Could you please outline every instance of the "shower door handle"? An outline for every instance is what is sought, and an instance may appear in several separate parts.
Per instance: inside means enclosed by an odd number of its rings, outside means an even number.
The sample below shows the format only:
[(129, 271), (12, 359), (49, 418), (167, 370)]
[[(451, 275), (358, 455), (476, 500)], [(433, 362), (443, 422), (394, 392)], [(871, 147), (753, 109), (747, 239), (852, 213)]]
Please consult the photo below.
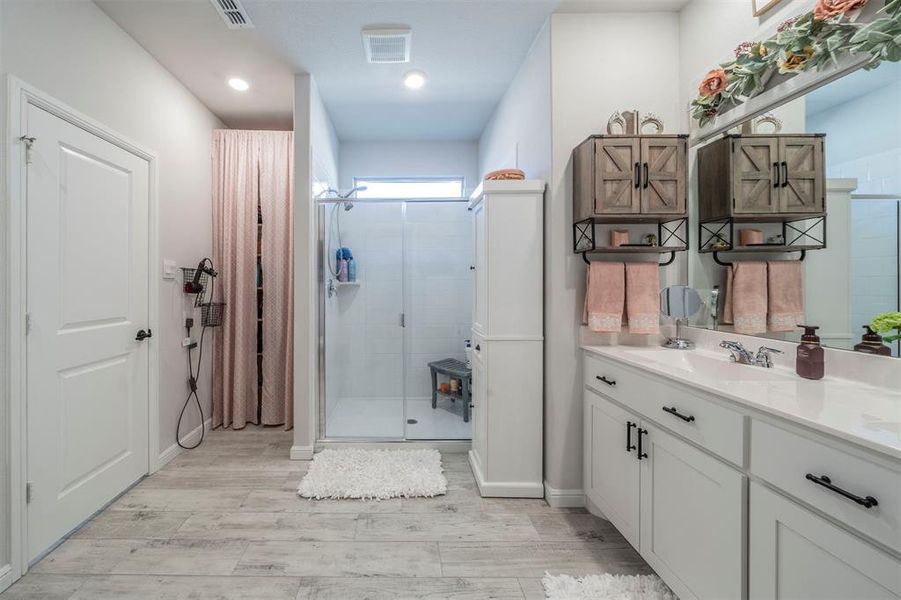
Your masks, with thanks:
[(400, 327), (404, 328), (405, 326), (405, 313), (400, 313), (399, 318), (399, 323)]

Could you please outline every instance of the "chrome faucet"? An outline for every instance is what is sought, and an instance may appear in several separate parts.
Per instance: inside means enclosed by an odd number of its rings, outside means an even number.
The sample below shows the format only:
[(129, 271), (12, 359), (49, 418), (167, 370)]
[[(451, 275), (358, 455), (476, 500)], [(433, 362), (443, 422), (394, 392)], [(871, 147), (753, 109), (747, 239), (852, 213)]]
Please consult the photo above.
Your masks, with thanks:
[(724, 340), (720, 343), (720, 347), (730, 350), (730, 357), (731, 361), (736, 363), (767, 368), (773, 368), (773, 363), (771, 353), (783, 353), (780, 350), (764, 346), (760, 347), (755, 355), (746, 349), (740, 342)]

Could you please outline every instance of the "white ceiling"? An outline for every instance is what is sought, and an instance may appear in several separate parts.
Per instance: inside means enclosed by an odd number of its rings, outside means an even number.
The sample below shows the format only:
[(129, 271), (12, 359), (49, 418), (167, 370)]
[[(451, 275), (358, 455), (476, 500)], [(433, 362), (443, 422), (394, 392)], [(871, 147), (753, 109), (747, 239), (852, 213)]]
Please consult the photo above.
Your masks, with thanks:
[[(248, 30), (228, 30), (208, 0), (95, 0), (102, 10), (133, 37), (230, 127), (291, 129), (292, 125), (293, 74), (307, 72), (313, 74), (341, 140), (476, 140), (516, 72), (544, 21), (556, 9), (567, 12), (602, 12), (614, 10), (679, 10), (686, 0), (242, 0), (256, 28)], [(413, 27), (412, 62), (401, 65), (371, 65), (364, 59), (360, 31), (364, 26), (393, 24)], [(428, 85), (414, 93), (401, 85), (404, 72), (420, 68), (428, 74)], [(237, 93), (224, 84), (232, 76), (242, 77), (251, 82), (250, 92)]]

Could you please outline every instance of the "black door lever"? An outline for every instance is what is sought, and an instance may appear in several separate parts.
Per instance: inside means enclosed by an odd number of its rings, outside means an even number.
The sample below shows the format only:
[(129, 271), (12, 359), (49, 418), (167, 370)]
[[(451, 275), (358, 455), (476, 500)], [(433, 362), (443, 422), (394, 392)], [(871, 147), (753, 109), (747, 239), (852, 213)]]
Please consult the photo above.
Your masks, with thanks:
[(142, 329), (137, 332), (135, 339), (137, 341), (142, 341), (148, 338), (152, 338), (152, 330), (148, 329), (146, 332)]

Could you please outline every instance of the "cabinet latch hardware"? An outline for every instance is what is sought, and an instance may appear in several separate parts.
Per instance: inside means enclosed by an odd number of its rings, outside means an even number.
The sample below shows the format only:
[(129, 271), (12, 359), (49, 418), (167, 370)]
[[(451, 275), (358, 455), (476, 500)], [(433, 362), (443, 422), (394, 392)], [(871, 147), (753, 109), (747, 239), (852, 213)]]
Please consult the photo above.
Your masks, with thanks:
[(26, 504), (31, 503), (33, 495), (33, 482), (26, 482), (25, 497)]
[(614, 380), (608, 379), (604, 376), (596, 376), (596, 379), (612, 387), (616, 385), (616, 381)]
[(627, 439), (626, 450), (628, 454), (637, 447), (632, 444), (632, 440), (631, 436), (632, 432), (632, 429), (637, 427), (637, 424), (628, 420), (626, 424), (627, 426)]
[(661, 410), (681, 419), (686, 422), (695, 422), (695, 417), (691, 415), (686, 415), (679, 413), (676, 407), (668, 407), (664, 406)]
[(643, 451), (643, 437), (641, 436), (648, 434), (648, 430), (640, 428), (637, 429), (638, 434), (637, 447), (637, 458), (639, 461), (643, 459), (648, 457), (648, 454)]
[(24, 135), (19, 138), (25, 145), (26, 153), (26, 165), (31, 164), (32, 160), (31, 151), (32, 153), (32, 147), (37, 138), (26, 135)]

